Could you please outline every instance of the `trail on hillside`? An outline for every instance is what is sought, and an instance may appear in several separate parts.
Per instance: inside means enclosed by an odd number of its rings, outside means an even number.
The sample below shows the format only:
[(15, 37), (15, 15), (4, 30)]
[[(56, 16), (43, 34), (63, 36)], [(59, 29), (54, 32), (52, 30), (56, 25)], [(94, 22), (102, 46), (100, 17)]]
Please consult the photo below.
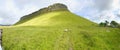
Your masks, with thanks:
[(69, 32), (64, 32), (56, 39), (54, 47), (54, 50), (73, 50), (73, 46), (71, 36), (71, 31), (67, 31)]

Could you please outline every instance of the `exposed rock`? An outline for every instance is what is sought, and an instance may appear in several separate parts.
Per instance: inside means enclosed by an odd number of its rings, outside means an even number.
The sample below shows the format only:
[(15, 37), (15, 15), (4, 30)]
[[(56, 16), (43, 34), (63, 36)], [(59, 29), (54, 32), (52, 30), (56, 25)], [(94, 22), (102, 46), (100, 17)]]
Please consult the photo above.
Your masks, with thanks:
[(45, 8), (40, 9), (41, 14), (42, 13), (45, 13), (55, 11), (59, 11), (68, 10), (67, 6), (63, 4), (59, 3), (57, 3), (52, 5), (51, 5)]
[(11, 26), (13, 24), (5, 24), (7, 25), (0, 24), (0, 26)]

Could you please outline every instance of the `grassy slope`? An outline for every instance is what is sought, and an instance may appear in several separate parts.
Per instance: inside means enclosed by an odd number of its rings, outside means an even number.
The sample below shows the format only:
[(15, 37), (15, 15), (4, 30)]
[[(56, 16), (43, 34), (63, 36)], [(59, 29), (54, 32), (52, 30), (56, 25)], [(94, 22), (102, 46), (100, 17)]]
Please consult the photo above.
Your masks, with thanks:
[[(91, 22), (85, 19), (71, 13), (67, 11), (61, 11), (57, 12), (53, 12), (46, 14), (37, 16), (37, 17), (23, 23), (18, 25), (13, 26), (8, 28), (4, 28), (3, 39), (3, 46), (5, 49), (6, 50), (119, 50), (120, 48), (120, 37), (119, 39), (120, 34), (119, 29), (113, 28), (106, 28), (98, 27), (97, 24)], [(64, 31), (66, 28), (70, 30), (68, 32), (64, 32)]]
[[(61, 25), (62, 23), (62, 26), (65, 25), (63, 26), (67, 25), (65, 26), (73, 25), (77, 24), (78, 26), (78, 24), (82, 26), (90, 26), (91, 24), (95, 24), (83, 18), (81, 18), (78, 16), (73, 14), (68, 11), (59, 11), (57, 12), (53, 12), (41, 15), (37, 15), (36, 18), (34, 18), (28, 21), (21, 23), (21, 21), (17, 23), (18, 25), (16, 26), (48, 26)], [(22, 21), (24, 21), (23, 19)], [(22, 24), (19, 24), (20, 23)], [(72, 25), (72, 23), (73, 23), (73, 24)], [(87, 24), (86, 25), (86, 23), (87, 23)]]

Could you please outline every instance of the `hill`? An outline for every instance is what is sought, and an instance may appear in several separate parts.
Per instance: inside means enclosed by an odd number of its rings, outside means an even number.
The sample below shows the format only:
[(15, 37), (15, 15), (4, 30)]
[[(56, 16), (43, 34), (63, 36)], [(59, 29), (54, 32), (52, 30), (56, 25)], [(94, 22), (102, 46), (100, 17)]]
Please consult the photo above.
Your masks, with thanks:
[[(70, 26), (71, 25), (72, 26), (78, 24), (79, 24), (79, 26), (92, 26), (92, 24), (96, 24), (88, 20), (78, 16), (68, 11), (55, 11), (57, 12), (52, 12), (44, 14), (45, 15), (40, 15), (35, 18), (32, 19), (23, 23), (20, 22), (22, 21), (18, 22), (22, 24), (18, 24), (17, 26), (53, 26), (57, 25), (61, 26), (65, 25), (66, 26)], [(28, 19), (29, 19), (29, 18), (28, 17)], [(23, 19), (23, 21), (24, 21), (24, 20)], [(85, 24), (85, 22), (86, 22), (86, 23)], [(86, 24), (87, 22), (87, 25)]]
[[(76, 15), (72, 13), (67, 9), (57, 9), (54, 11), (46, 11), (46, 13), (38, 13), (43, 10), (40, 10), (32, 14), (25, 16), (16, 24), (10, 27), (4, 27), (3, 30), (4, 30), (3, 35), (3, 48), (6, 50), (119, 50), (120, 48), (120, 43), (119, 45), (120, 39), (120, 34), (119, 29), (115, 28), (101, 27), (100, 28), (97, 24), (90, 21), (86, 19)], [(58, 7), (60, 7), (59, 5)], [(64, 7), (66, 7), (65, 5)]]
[(20, 21), (14, 25), (24, 23), (25, 22), (36, 17), (49, 12), (60, 11), (69, 11), (66, 5), (60, 3), (56, 3), (56, 4), (51, 5), (47, 7), (41, 9), (33, 13), (22, 17)]

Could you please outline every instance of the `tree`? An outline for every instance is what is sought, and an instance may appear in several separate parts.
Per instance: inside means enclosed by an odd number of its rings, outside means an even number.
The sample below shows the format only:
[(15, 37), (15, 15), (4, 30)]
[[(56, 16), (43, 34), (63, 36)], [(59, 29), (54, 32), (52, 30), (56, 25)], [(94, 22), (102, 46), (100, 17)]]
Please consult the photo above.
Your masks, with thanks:
[(99, 25), (99, 26), (104, 27), (105, 27), (109, 26), (109, 22), (106, 20), (105, 22), (101, 22)]
[(115, 21), (111, 21), (110, 26), (114, 28), (118, 28), (119, 26), (119, 24)]
[(106, 27), (107, 25), (108, 27), (109, 23), (106, 19), (105, 24)]
[(99, 26), (104, 27), (106, 26), (106, 24), (102, 22), (99, 24)]
[[(110, 23), (106, 20), (105, 22), (101, 22), (99, 25), (99, 26), (104, 27), (111, 27), (116, 28), (120, 28), (120, 24), (119, 24), (115, 21), (111, 21)], [(110, 25), (109, 26), (109, 24), (110, 24)]]

